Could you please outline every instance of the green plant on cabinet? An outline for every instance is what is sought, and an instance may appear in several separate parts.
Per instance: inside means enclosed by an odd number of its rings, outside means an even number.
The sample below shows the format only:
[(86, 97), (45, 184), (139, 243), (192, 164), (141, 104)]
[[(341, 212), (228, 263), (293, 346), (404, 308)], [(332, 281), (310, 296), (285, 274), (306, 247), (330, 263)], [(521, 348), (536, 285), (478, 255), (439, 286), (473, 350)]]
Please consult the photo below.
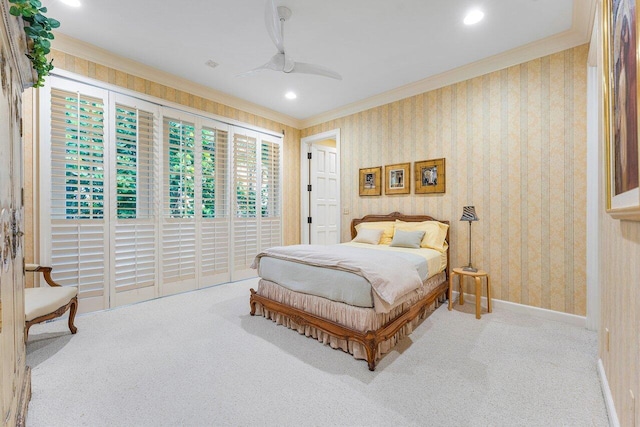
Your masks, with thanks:
[(51, 42), (54, 38), (52, 30), (60, 26), (60, 22), (43, 14), (47, 12), (47, 7), (42, 7), (41, 1), (37, 0), (8, 0), (12, 5), (10, 8), (10, 14), (14, 16), (21, 17), (28, 25), (24, 27), (25, 35), (32, 41), (27, 56), (31, 61), (33, 67), (37, 74), (37, 80), (33, 87), (41, 87), (44, 83), (44, 79), (54, 67), (52, 61), (48, 61), (47, 56), (50, 52), (51, 46)]

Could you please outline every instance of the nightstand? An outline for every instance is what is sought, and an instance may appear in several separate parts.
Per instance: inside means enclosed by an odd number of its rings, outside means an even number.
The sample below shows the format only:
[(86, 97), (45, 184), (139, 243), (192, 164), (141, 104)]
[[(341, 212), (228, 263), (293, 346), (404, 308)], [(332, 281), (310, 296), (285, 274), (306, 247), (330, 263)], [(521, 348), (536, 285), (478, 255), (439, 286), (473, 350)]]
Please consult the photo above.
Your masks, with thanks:
[(448, 309), (450, 312), (453, 306), (452, 297), (452, 293), (454, 281), (454, 276), (459, 275), (459, 287), (460, 291), (459, 296), (459, 303), (464, 306), (464, 290), (463, 281), (465, 277), (469, 277), (474, 278), (475, 282), (476, 306), (476, 318), (480, 319), (481, 315), (482, 278), (485, 278), (487, 289), (487, 312), (492, 313), (490, 279), (488, 273), (482, 270), (478, 270), (477, 272), (466, 271), (462, 268), (453, 268), (449, 283), (448, 300), (449, 298)]

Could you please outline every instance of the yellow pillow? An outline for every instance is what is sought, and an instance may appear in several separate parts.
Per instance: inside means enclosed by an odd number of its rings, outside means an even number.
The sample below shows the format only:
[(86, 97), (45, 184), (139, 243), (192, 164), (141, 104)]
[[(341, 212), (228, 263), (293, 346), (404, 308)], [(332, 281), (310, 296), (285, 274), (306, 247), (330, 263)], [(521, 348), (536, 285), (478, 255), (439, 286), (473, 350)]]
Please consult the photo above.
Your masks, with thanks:
[(381, 238), (379, 242), (380, 245), (390, 245), (392, 241), (394, 233), (394, 228), (395, 224), (391, 221), (382, 221), (378, 222), (364, 222), (355, 226), (357, 232), (362, 228), (371, 229), (382, 229), (383, 233)]
[(396, 220), (395, 228), (399, 230), (408, 231), (425, 231), (425, 234), (421, 242), (421, 247), (434, 249), (444, 253), (448, 247), (447, 241), (445, 241), (449, 225), (435, 221), (411, 222), (407, 222)]

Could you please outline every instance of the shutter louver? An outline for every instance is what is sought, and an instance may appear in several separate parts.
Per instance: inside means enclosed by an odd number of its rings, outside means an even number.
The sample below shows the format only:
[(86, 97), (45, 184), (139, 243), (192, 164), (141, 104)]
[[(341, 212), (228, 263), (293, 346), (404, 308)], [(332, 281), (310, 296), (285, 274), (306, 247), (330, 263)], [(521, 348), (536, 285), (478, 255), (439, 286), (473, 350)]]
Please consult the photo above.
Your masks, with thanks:
[(195, 129), (194, 124), (168, 118), (164, 118), (165, 152), (166, 157), (165, 162), (165, 193), (166, 197), (165, 204), (165, 217), (174, 218), (193, 218), (195, 213), (195, 141), (194, 137)]
[(280, 145), (263, 139), (261, 143), (261, 215), (260, 238), (260, 251), (271, 247), (281, 245), (281, 203), (280, 190), (281, 186), (280, 177)]
[(202, 218), (227, 218), (229, 201), (228, 199), (227, 182), (228, 169), (227, 165), (228, 157), (228, 132), (207, 127), (202, 127), (202, 164), (201, 168), (202, 178)]
[(202, 173), (202, 209), (200, 261), (201, 277), (204, 284), (213, 284), (229, 279), (229, 251), (230, 247), (229, 230), (228, 163), (228, 135), (227, 131), (204, 126), (201, 131), (202, 143), (201, 169)]
[(162, 260), (163, 282), (168, 284), (178, 282), (177, 287), (167, 293), (194, 288), (196, 279), (196, 241), (195, 204), (195, 124), (165, 117), (164, 122), (164, 169), (165, 175), (164, 208), (162, 226)]
[(155, 252), (155, 245), (156, 233), (154, 224), (125, 223), (116, 225), (115, 240), (115, 279), (116, 293), (155, 285), (156, 281), (155, 276), (156, 271)]
[(196, 241), (195, 224), (192, 220), (186, 219), (178, 220), (173, 218), (170, 222), (166, 222), (163, 227), (163, 241), (162, 245), (163, 257), (163, 277), (165, 282), (173, 282), (192, 279), (195, 279), (195, 245)]
[(56, 219), (95, 219), (104, 217), (104, 105), (101, 99), (86, 96), (76, 93), (52, 89), (51, 122), (51, 156), (52, 192), (51, 197), (52, 217)]
[(258, 240), (257, 185), (258, 187), (257, 140), (254, 136), (234, 132), (233, 147), (234, 170), (233, 175), (234, 208), (233, 231), (234, 248), (233, 250), (235, 281), (251, 273), (250, 266), (258, 252)]
[(106, 249), (105, 236), (105, 200), (104, 129), (105, 117), (104, 100), (79, 93), (52, 88), (51, 97), (51, 263), (56, 273), (56, 278), (61, 284), (79, 286), (80, 297), (100, 296), (104, 294)]
[(114, 274), (116, 293), (153, 286), (157, 283), (156, 276), (156, 234), (154, 207), (154, 118), (153, 113), (116, 103), (115, 110), (116, 183), (114, 254), (115, 269)]
[(122, 219), (136, 218), (145, 219), (152, 218), (153, 190), (153, 149), (154, 127), (153, 113), (140, 110), (122, 105), (116, 103), (116, 127), (115, 131), (116, 145), (116, 174), (117, 178), (116, 187), (117, 197), (116, 210), (117, 218)]
[(55, 272), (55, 279), (60, 285), (78, 286), (79, 294), (83, 297), (94, 297), (104, 295), (105, 275), (105, 261), (104, 222), (96, 220), (54, 220), (51, 225), (52, 243), (51, 261)]

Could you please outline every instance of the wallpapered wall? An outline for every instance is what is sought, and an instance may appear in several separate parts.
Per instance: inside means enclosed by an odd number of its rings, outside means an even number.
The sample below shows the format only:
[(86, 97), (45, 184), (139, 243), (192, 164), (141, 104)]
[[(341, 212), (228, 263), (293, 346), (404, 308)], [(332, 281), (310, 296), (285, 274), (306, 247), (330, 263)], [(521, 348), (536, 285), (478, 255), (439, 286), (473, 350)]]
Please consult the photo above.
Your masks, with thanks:
[[(304, 137), (337, 128), (341, 128), (341, 208), (350, 210), (350, 215), (342, 217), (342, 241), (349, 239), (349, 223), (352, 218), (369, 214), (399, 211), (406, 214), (426, 214), (451, 221), (452, 266), (466, 265), (468, 258), (468, 223), (459, 222), (463, 205), (475, 205), (480, 220), (472, 225), (472, 262), (491, 273), (495, 298), (578, 315), (586, 315), (585, 239), (586, 179), (586, 66), (588, 47), (584, 45), (456, 84), (305, 129), (300, 134)], [(364, 197), (358, 195), (358, 169), (402, 162), (412, 162), (442, 157), (446, 158), (446, 193), (442, 195), (413, 195), (407, 195)]]
[[(600, 302), (599, 357), (602, 362), (614, 403), (617, 416), (621, 426), (640, 426), (640, 259), (640, 222), (615, 220), (605, 212), (605, 186), (600, 184), (599, 199), (599, 266)], [(601, 133), (600, 148), (600, 164), (604, 164), (604, 144)], [(605, 183), (604, 168), (600, 168), (599, 183)], [(605, 124), (601, 120), (601, 127)]]
[[(601, 318), (599, 336), (599, 356), (602, 360), (615, 405), (618, 418), (622, 426), (640, 425), (640, 335), (638, 329), (640, 322), (640, 261), (640, 222), (620, 221), (614, 220), (602, 210), (600, 218), (600, 270)], [(635, 406), (631, 397), (630, 390), (635, 394)], [(610, 331), (607, 349), (606, 329)], [(602, 195), (600, 206), (604, 206)]]
[[(142, 93), (214, 114), (278, 132), (285, 131), (283, 156), (283, 216), (284, 244), (293, 244), (298, 243), (300, 238), (299, 213), (299, 181), (300, 131), (296, 129), (256, 115), (252, 114), (191, 94), (129, 74), (68, 54), (53, 50), (51, 56), (56, 67), (84, 76), (119, 86)], [(25, 188), (29, 190), (32, 186), (30, 175), (26, 174)], [(32, 155), (26, 152), (25, 157)], [(31, 141), (25, 141), (28, 146)]]

